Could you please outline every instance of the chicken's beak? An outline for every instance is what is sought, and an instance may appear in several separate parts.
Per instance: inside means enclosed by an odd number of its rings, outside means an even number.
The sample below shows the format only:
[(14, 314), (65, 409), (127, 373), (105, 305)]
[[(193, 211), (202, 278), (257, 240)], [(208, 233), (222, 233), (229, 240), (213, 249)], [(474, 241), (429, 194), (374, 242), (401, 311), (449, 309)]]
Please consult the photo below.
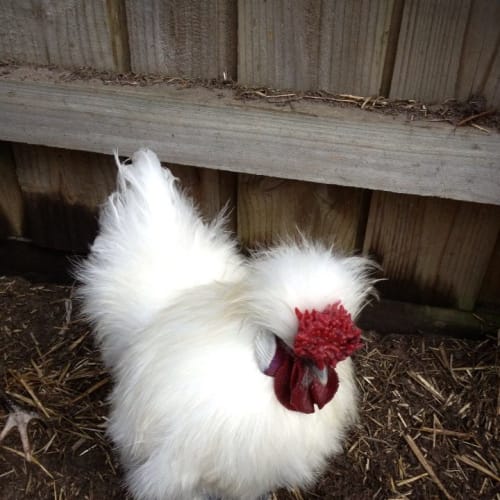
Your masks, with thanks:
[(324, 386), (328, 383), (328, 370), (326, 366), (325, 368), (321, 369), (315, 365), (313, 365), (311, 370), (314, 377), (320, 384)]

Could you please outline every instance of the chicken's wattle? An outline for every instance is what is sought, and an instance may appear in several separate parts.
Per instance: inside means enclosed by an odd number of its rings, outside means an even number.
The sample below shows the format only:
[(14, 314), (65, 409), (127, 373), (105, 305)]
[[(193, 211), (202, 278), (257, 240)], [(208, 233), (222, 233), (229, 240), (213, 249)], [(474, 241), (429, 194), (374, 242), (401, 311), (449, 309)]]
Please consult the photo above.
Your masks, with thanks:
[(338, 378), (334, 368), (326, 368), (327, 372), (326, 381), (320, 380), (312, 362), (304, 358), (297, 357), (292, 350), (277, 338), (276, 352), (271, 364), (264, 373), (274, 378), (274, 389), (277, 398), (283, 406), (290, 410), (306, 413), (313, 413), (316, 405), (320, 409), (332, 399), (338, 388)]
[[(339, 383), (335, 368), (337, 363), (345, 359), (362, 346), (360, 336), (361, 332), (353, 323), (350, 315), (338, 301), (321, 312), (315, 310), (302, 312), (296, 308), (295, 312), (299, 323), (293, 350), (286, 345), (281, 339), (277, 339), (275, 354), (269, 366), (264, 373), (274, 378), (274, 388), (276, 396), (280, 402), (288, 409), (305, 413), (313, 413), (316, 406), (320, 409), (332, 399), (338, 388)], [(325, 376), (318, 376), (320, 371)]]

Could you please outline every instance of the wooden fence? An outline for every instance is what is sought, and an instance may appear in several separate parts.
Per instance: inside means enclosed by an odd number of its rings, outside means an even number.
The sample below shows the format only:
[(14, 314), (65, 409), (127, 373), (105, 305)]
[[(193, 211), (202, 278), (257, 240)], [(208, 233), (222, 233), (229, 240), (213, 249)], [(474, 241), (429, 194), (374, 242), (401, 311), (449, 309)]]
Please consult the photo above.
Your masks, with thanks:
[[(475, 94), (484, 97), (491, 109), (500, 106), (500, 2), (488, 0), (312, 0), (206, 0), (125, 0), (0, 0), (0, 60), (18, 62), (4, 67), (0, 79), (0, 175), (0, 257), (16, 260), (5, 248), (23, 241), (35, 252), (85, 253), (95, 233), (97, 208), (114, 186), (115, 167), (109, 154), (116, 145), (127, 155), (140, 142), (154, 147), (173, 169), (194, 195), (207, 218), (214, 215), (228, 200), (233, 208), (231, 224), (244, 246), (271, 242), (297, 228), (348, 252), (362, 251), (376, 257), (389, 280), (381, 284), (383, 298), (473, 312), (477, 326), (483, 326), (483, 308), (500, 310), (500, 138), (496, 132), (464, 131), (440, 124), (410, 125), (391, 118), (366, 117), (366, 112), (306, 107), (304, 103), (290, 104), (290, 108), (271, 111), (259, 102), (246, 107), (218, 87), (196, 94), (160, 86), (160, 90), (136, 89), (141, 79), (128, 79), (117, 85), (93, 87), (82, 67), (112, 74), (132, 71), (181, 78), (236, 80), (240, 85), (373, 96), (440, 102), (447, 99), (467, 100)], [(29, 63), (58, 66), (47, 74), (20, 66)], [(61, 83), (60, 68), (79, 70), (68, 74), (77, 84)]]
[(86, 0), (1, 0), (0, 5), (0, 59), (76, 68), (83, 66), (119, 72), (157, 73), (184, 77), (221, 78), (223, 73), (243, 84), (307, 90), (319, 89), (367, 96), (372, 95), (437, 102), (452, 98), (466, 100), (473, 95), (483, 95), (491, 106), (500, 106), (500, 3), (496, 0), (239, 0)]
[[(500, 207), (490, 205), (369, 190), (182, 166), (171, 167), (197, 200), (206, 216), (211, 218), (228, 200), (233, 208), (231, 225), (244, 245), (268, 244), (299, 229), (316, 238), (336, 245), (345, 251), (363, 251), (376, 257), (382, 265), (389, 280), (382, 285), (384, 297), (416, 303), (471, 310), (478, 306), (500, 305), (500, 247), (498, 237), (500, 226)], [(24, 238), (38, 246), (73, 253), (85, 253), (95, 234), (97, 207), (113, 188), (116, 170), (111, 156), (36, 146), (3, 143), (1, 150), (2, 191), (3, 237), (15, 236)]]

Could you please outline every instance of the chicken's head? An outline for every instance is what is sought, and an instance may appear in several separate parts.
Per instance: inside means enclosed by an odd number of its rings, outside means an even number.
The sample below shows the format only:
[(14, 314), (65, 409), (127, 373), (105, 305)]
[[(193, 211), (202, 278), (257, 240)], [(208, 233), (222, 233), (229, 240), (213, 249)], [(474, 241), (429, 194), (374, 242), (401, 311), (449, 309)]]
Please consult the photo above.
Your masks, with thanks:
[(299, 245), (284, 245), (256, 254), (249, 270), (247, 298), (252, 320), (257, 324), (259, 331), (255, 343), (257, 363), (262, 372), (274, 378), (274, 390), (277, 398), (287, 409), (307, 413), (311, 413), (327, 404), (335, 395), (339, 382), (335, 368), (361, 346), (360, 332), (353, 321), (370, 295), (374, 295), (371, 276), (374, 264), (367, 259), (359, 257), (339, 257), (326, 248), (304, 242)]

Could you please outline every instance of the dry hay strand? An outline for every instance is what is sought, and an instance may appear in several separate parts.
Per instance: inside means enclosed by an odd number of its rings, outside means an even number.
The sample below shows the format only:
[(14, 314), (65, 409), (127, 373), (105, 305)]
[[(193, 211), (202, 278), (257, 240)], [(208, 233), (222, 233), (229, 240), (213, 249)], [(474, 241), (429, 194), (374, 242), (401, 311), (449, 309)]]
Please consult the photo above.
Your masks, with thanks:
[(23, 498), (113, 498), (108, 495), (110, 478), (114, 484), (113, 493), (118, 492), (120, 483), (113, 454), (105, 435), (107, 407), (106, 394), (109, 387), (109, 376), (103, 367), (92, 343), (88, 326), (72, 317), (72, 288), (54, 285), (31, 285), (23, 280), (0, 278), (0, 336), (0, 355), (3, 361), (0, 371), (0, 387), (11, 400), (28, 410), (36, 410), (43, 420), (30, 422), (29, 433), (33, 451), (33, 464), (25, 462), (17, 431), (12, 431), (0, 447), (0, 483), (4, 498), (18, 499)]
[[(327, 473), (320, 478), (314, 489), (275, 492), (273, 497), (279, 499), (358, 498), (362, 499), (449, 498), (500, 499), (498, 444), (498, 339), (486, 338), (475, 340), (418, 336), (382, 335), (369, 332), (364, 334), (364, 347), (355, 358), (360, 389), (361, 413), (359, 422), (347, 439), (343, 456), (333, 459)], [(105, 432), (108, 407), (106, 399), (110, 386), (109, 377), (100, 362), (88, 325), (74, 318), (71, 287), (52, 285), (32, 285), (21, 279), (0, 277), (0, 387), (17, 403), (42, 415), (44, 420), (31, 423), (29, 432), (33, 449), (33, 463), (24, 461), (18, 436), (12, 432), (0, 447), (0, 489), (4, 499), (123, 499), (122, 475)]]
[[(358, 483), (365, 485), (367, 489), (359, 489), (359, 498), (499, 498), (498, 474), (500, 463), (497, 455), (498, 433), (497, 403), (498, 377), (498, 348), (496, 339), (471, 340), (420, 336), (381, 336), (374, 333), (365, 333), (365, 347), (356, 360), (360, 382), (362, 402), (361, 422), (347, 444), (347, 458), (334, 460), (332, 467), (353, 467), (358, 472)], [(320, 490), (321, 495), (328, 495), (328, 491)]]

